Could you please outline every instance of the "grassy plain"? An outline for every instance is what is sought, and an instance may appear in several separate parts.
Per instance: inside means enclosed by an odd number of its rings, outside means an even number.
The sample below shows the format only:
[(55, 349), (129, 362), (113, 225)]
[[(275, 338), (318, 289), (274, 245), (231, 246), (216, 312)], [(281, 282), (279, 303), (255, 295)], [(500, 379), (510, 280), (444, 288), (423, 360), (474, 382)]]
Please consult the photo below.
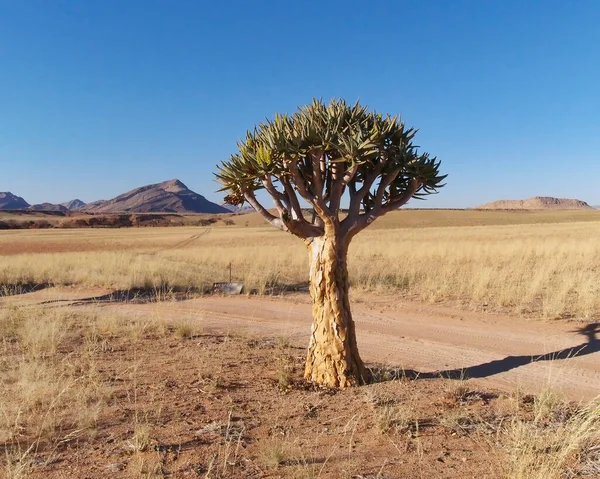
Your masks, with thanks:
[[(351, 246), (349, 263), (354, 299), (360, 299), (361, 291), (383, 291), (431, 302), (458, 302), (465, 306), (550, 318), (595, 319), (600, 313), (600, 211), (498, 212), (493, 211), (409, 210), (387, 215), (355, 238)], [(309, 260), (304, 246), (295, 238), (263, 225), (256, 215), (233, 216), (234, 225), (226, 226), (221, 222), (210, 227), (14, 230), (0, 233), (0, 287), (5, 293), (37, 285), (68, 285), (112, 288), (120, 290), (142, 289), (164, 294), (175, 292), (200, 293), (209, 289), (213, 282), (228, 280), (230, 262), (234, 279), (244, 281), (247, 290), (266, 294), (305, 285)]]
[(202, 322), (104, 314), (98, 306), (78, 309), (26, 306), (0, 308), (1, 346), (0, 399), (0, 476), (9, 479), (36, 478), (174, 478), (197, 477), (210, 478), (283, 477), (298, 478), (471, 477), (525, 479), (560, 479), (564, 477), (596, 477), (600, 470), (600, 404), (596, 401), (586, 405), (566, 404), (548, 390), (537, 397), (475, 389), (467, 381), (441, 378), (414, 380), (401, 370), (375, 367), (376, 383), (357, 389), (334, 391), (309, 386), (300, 380), (305, 350), (284, 339), (205, 331)]
[[(0, 478), (199, 477), (209, 478), (282, 477), (302, 478), (477, 477), (524, 479), (559, 479), (565, 477), (597, 477), (600, 473), (600, 407), (597, 401), (584, 405), (565, 404), (549, 390), (538, 396), (474, 389), (468, 381), (443, 378), (413, 380), (402, 371), (372, 364), (378, 382), (356, 390), (330, 391), (308, 386), (301, 379), (305, 349), (284, 339), (205, 330), (201, 319), (109, 315), (98, 305), (66, 307), (51, 303), (43, 305), (0, 298)], [(380, 291), (435, 302), (459, 302), (466, 307), (502, 309), (530, 316), (596, 318), (600, 315), (600, 217), (597, 212), (402, 211), (387, 216), (357, 237), (349, 250), (354, 301), (367, 291)], [(255, 215), (238, 215), (228, 227), (222, 221), (207, 227), (13, 230), (0, 232), (0, 295), (14, 295), (47, 285), (150, 291), (167, 301), (174, 292), (202, 293), (215, 281), (227, 280), (231, 263), (234, 277), (259, 293), (272, 294), (306, 284), (308, 255), (299, 240), (263, 225)]]

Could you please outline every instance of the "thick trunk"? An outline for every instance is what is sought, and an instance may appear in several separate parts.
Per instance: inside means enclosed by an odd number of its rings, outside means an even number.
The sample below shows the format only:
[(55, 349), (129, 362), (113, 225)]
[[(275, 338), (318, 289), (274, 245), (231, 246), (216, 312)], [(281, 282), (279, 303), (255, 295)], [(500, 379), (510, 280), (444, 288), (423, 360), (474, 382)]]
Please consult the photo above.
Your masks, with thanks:
[(337, 231), (326, 228), (325, 236), (314, 238), (309, 247), (311, 264), (310, 269), (310, 289), (313, 305), (313, 322), (312, 331), (305, 368), (305, 378), (312, 382), (330, 387), (337, 387), (341, 388), (363, 384), (369, 380), (369, 371), (364, 365), (358, 352), (354, 323), (351, 315), (348, 292), (349, 286), (347, 268), (347, 244)]

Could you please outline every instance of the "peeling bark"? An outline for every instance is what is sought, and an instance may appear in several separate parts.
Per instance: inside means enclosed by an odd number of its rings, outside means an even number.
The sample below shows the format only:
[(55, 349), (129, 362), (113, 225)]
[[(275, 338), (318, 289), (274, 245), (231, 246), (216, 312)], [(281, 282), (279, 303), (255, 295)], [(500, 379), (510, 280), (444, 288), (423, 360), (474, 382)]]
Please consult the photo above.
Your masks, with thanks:
[(313, 323), (305, 369), (305, 379), (315, 383), (331, 387), (341, 388), (360, 385), (368, 381), (370, 377), (370, 373), (363, 363), (358, 352), (354, 323), (351, 315), (348, 292), (349, 286), (347, 267), (347, 242), (340, 234), (339, 224), (325, 226), (325, 235), (313, 239), (309, 246), (311, 266), (310, 271), (310, 291), (312, 299)]

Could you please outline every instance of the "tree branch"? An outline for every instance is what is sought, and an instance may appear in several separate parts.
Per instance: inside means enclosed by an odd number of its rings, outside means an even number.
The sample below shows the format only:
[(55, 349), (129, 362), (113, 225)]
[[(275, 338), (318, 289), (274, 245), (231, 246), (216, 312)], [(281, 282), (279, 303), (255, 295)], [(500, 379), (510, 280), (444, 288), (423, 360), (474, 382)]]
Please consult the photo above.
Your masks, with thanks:
[[(375, 207), (370, 211), (354, 217), (349, 215), (342, 223), (342, 232), (351, 238), (374, 221), (375, 219), (399, 208), (405, 204), (411, 199), (421, 186), (421, 182), (416, 179), (412, 179), (404, 192), (388, 202), (384, 205), (377, 203)], [(387, 185), (391, 184), (391, 180)]]
[(356, 193), (351, 195), (348, 217), (357, 218), (360, 212), (360, 208), (363, 200), (369, 192), (373, 184), (381, 172), (385, 163), (384, 157), (379, 157), (378, 161), (375, 164), (372, 171), (367, 174), (363, 181), (362, 187), (356, 192), (356, 186), (354, 183), (354, 189)]
[(375, 210), (381, 206), (386, 189), (387, 189), (396, 178), (401, 171), (402, 167), (398, 166), (398, 167), (392, 170), (386, 174), (382, 177), (377, 190), (375, 198)]
[(396, 210), (408, 202), (414, 195), (418, 191), (421, 186), (421, 182), (415, 179), (413, 179), (406, 190), (401, 194), (397, 196), (381, 207), (378, 216), (382, 216), (392, 211)]
[[(332, 190), (331, 198), (329, 203), (329, 207), (332, 212), (336, 215), (338, 215), (341, 201), (341, 199), (349, 182), (352, 181), (358, 171), (359, 165), (355, 163), (355, 165), (346, 169), (343, 175), (335, 181)], [(340, 165), (345, 165), (345, 161), (344, 163), (336, 163)]]
[[(264, 186), (267, 191), (273, 199), (275, 206), (279, 213), (281, 218), (286, 214), (290, 207), (290, 203), (287, 195), (281, 192), (275, 188), (272, 181), (271, 176), (267, 174), (261, 179)], [(281, 203), (285, 203), (285, 206)]]
[(285, 232), (288, 232), (310, 242), (315, 237), (324, 235), (324, 230), (321, 226), (308, 223), (304, 218), (297, 220), (289, 218), (286, 210), (279, 214), (282, 216), (278, 218), (270, 213), (258, 201), (253, 191), (247, 191), (243, 193), (247, 202), (268, 222), (273, 226)]
[(287, 176), (281, 175), (278, 179), (282, 184), (289, 200), (290, 206), (292, 213), (292, 217), (295, 219), (304, 219), (303, 213), (296, 194)]
[(331, 217), (331, 212), (323, 200), (323, 199), (311, 194), (306, 187), (304, 179), (299, 169), (296, 161), (292, 160), (288, 164), (288, 168), (290, 171), (296, 187), (301, 196), (313, 207), (319, 216), (323, 219)]
[(323, 199), (326, 203), (329, 199), (331, 195), (331, 187), (332, 189), (331, 180), (331, 169), (327, 167), (324, 177), (324, 181), (325, 189), (323, 197)]
[(304, 220), (291, 220), (291, 219), (284, 223), (288, 227), (289, 232), (303, 239), (311, 241), (313, 238), (321, 236), (324, 234), (324, 229), (320, 226), (311, 224)]
[(321, 164), (324, 158), (324, 151), (320, 150), (314, 150), (309, 153), (311, 159), (312, 167), (314, 191), (315, 195), (318, 199), (322, 199), (323, 195), (323, 184), (324, 180), (321, 169)]
[(283, 231), (288, 231), (287, 227), (281, 218), (277, 218), (266, 210), (258, 201), (253, 191), (245, 191), (244, 196), (247, 202), (268, 222), (273, 226)]

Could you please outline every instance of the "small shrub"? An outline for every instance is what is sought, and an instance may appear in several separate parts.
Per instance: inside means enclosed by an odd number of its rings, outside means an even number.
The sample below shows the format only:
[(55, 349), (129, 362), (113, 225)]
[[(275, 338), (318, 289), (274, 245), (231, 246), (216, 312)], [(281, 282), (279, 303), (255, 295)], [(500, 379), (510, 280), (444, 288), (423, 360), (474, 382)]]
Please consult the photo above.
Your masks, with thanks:
[(190, 319), (186, 318), (182, 318), (177, 320), (173, 322), (174, 332), (177, 337), (181, 339), (188, 339), (195, 336), (201, 332), (201, 328), (197, 321)]
[(392, 404), (383, 406), (377, 415), (376, 424), (379, 431), (384, 434), (392, 432), (399, 433), (409, 430), (417, 424), (418, 420), (414, 415), (412, 408), (403, 404)]

